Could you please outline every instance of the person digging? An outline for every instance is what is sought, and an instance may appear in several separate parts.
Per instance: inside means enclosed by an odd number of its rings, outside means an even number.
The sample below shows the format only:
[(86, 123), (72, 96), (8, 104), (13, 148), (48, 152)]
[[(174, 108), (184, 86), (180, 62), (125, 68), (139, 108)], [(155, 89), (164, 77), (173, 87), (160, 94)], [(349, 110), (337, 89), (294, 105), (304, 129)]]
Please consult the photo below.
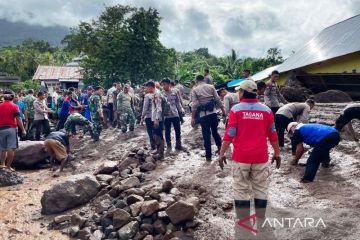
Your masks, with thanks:
[(67, 163), (71, 161), (72, 157), (69, 155), (70, 151), (70, 146), (69, 137), (65, 132), (61, 131), (54, 131), (56, 132), (51, 132), (46, 138), (44, 142), (45, 148), (48, 153), (49, 153), (50, 157), (50, 161), (52, 168), (53, 172), (55, 170), (54, 165), (55, 161), (59, 161), (60, 163), (60, 172), (62, 172)]

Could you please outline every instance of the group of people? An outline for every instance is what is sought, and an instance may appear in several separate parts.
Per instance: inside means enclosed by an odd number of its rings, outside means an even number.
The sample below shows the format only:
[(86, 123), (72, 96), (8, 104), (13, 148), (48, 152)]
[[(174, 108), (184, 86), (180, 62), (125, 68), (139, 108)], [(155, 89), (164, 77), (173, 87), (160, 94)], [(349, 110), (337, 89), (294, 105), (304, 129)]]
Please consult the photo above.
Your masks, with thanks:
[[(314, 100), (310, 99), (303, 103), (288, 103), (281, 93), (277, 83), (279, 76), (278, 71), (273, 71), (269, 83), (252, 81), (249, 69), (244, 71), (244, 80), (235, 87), (235, 92), (231, 92), (224, 88), (216, 89), (209, 71), (205, 70), (204, 75), (198, 75), (191, 89), (190, 96), (191, 125), (195, 127), (200, 124), (205, 151), (205, 159), (210, 162), (214, 154), (218, 155), (219, 166), (223, 169), (226, 162), (226, 153), (232, 143), (232, 156), (236, 212), (238, 220), (249, 215), (250, 207), (250, 188), (253, 194), (256, 213), (259, 219), (263, 218), (267, 204), (268, 178), (270, 174), (268, 158), (268, 139), (274, 152), (270, 163), (276, 162), (277, 169), (281, 164), (281, 151), (289, 147), (293, 156), (292, 165), (297, 165), (306, 150), (304, 144), (313, 147), (306, 164), (305, 173), (300, 182), (304, 183), (313, 182), (321, 163), (324, 168), (330, 167), (330, 150), (340, 143), (340, 132), (346, 125), (354, 139), (358, 140), (351, 124), (351, 119), (360, 119), (360, 104), (352, 104), (346, 107), (335, 123), (334, 127), (316, 123), (309, 123), (311, 110), (316, 106)], [(72, 89), (64, 91), (57, 89), (49, 102), (45, 92), (38, 92), (35, 98), (33, 90), (28, 90), (27, 96), (15, 95), (11, 92), (3, 92), (3, 100), (0, 104), (0, 136), (1, 166), (11, 169), (11, 164), (18, 141), (18, 135), (23, 139), (40, 140), (43, 133), (45, 140), (45, 145), (53, 158), (62, 162), (61, 170), (69, 159), (69, 136), (76, 134), (77, 126), (81, 127), (85, 135), (88, 131), (94, 140), (98, 141), (102, 128), (108, 124), (120, 128), (123, 133), (134, 131), (136, 123), (146, 126), (149, 142), (155, 156), (159, 160), (164, 158), (165, 146), (168, 153), (172, 151), (172, 142), (171, 133), (173, 128), (175, 135), (175, 150), (184, 150), (181, 138), (181, 125), (184, 121), (184, 85), (164, 77), (161, 82), (149, 81), (135, 90), (128, 84), (115, 83), (105, 94), (102, 87), (89, 87), (81, 94)], [(218, 133), (219, 117), (219, 109), (226, 127), (223, 137)], [(57, 120), (56, 131), (50, 132), (49, 118)], [(217, 148), (213, 153), (211, 137)], [(289, 137), (287, 142), (285, 136), (285, 131)], [(35, 129), (35, 136), (31, 132)]]

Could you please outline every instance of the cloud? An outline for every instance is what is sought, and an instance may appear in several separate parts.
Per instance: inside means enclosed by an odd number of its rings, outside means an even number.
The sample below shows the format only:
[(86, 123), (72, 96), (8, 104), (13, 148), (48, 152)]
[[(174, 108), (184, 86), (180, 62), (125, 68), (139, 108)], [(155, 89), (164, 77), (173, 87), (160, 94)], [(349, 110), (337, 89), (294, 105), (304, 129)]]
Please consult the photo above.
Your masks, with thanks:
[(224, 1), (208, 0), (185, 0), (179, 1), (173, 0), (60, 0), (0, 0), (0, 17), (14, 22), (19, 21), (46, 26), (59, 25), (70, 27), (75, 26), (81, 21), (88, 21), (101, 13), (105, 5), (124, 4), (147, 8), (152, 7), (157, 9), (162, 17), (161, 28), (162, 32), (160, 39), (166, 47), (172, 47), (180, 51), (187, 51), (202, 47), (207, 47), (211, 53), (218, 55), (229, 54), (231, 49), (235, 49), (240, 56), (250, 56), (257, 57), (264, 56), (270, 47), (281, 47), (285, 56), (298, 49), (324, 28), (350, 17), (360, 13), (360, 0), (320, 0), (314, 1), (282, 0), (228, 0)]

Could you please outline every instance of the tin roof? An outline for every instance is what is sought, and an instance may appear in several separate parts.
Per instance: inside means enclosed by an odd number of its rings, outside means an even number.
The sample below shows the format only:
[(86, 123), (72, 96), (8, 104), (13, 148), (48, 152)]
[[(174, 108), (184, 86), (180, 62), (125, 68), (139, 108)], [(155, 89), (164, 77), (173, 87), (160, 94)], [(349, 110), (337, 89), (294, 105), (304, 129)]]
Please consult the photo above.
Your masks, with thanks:
[(352, 53), (360, 51), (360, 14), (348, 19), (326, 28), (322, 31), (294, 54), (284, 61), (277, 69), (280, 72), (285, 72), (302, 67)]
[(280, 65), (277, 65), (270, 67), (263, 70), (251, 76), (250, 78), (254, 80), (255, 81), (259, 81), (263, 80), (267, 78), (271, 75), (272, 71), (276, 70)]
[(81, 72), (82, 68), (77, 66), (43, 66), (39, 65), (33, 77), (34, 80), (49, 80), (70, 79), (83, 79), (83, 75)]

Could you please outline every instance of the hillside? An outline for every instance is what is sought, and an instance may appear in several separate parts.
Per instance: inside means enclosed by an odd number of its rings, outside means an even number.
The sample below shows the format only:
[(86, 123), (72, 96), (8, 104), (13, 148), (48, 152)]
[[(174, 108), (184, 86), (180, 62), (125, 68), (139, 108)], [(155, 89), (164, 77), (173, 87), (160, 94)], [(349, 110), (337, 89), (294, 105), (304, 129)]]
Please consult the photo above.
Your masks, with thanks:
[(61, 26), (46, 27), (39, 25), (32, 25), (22, 22), (10, 22), (4, 19), (0, 19), (0, 47), (19, 44), (24, 40), (30, 38), (37, 40), (43, 40), (48, 41), (52, 45), (56, 45), (54, 46), (60, 45), (61, 41), (64, 37), (69, 31), (69, 28)]

